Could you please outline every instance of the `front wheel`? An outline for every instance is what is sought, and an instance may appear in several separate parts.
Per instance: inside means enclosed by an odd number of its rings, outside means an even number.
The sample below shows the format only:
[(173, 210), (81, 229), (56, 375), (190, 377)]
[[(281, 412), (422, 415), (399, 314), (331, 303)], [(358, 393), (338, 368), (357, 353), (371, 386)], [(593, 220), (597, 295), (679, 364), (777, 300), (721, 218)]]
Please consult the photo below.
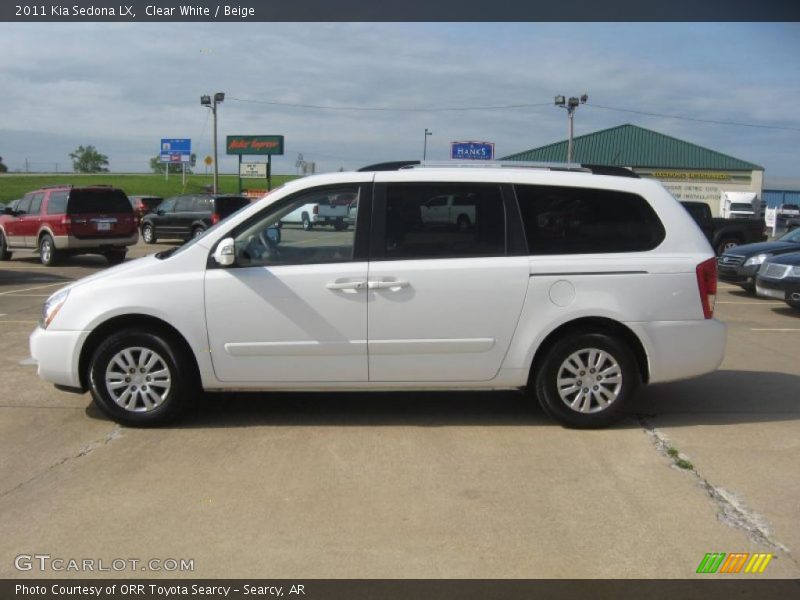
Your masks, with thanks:
[(109, 337), (96, 349), (89, 363), (88, 372), (91, 393), (96, 404), (113, 419), (122, 424), (134, 426), (145, 426), (163, 424), (179, 416), (189, 404), (196, 390), (197, 384), (194, 372), (188, 359), (174, 341), (163, 334), (133, 329), (121, 331)]
[(535, 388), (537, 397), (545, 412), (566, 426), (578, 428), (594, 428), (607, 426), (621, 419), (638, 392), (641, 380), (635, 357), (629, 348), (617, 338), (603, 333), (571, 334), (555, 343), (549, 350), (535, 376)]
[(55, 246), (53, 239), (49, 234), (44, 234), (40, 240), (39, 244), (40, 262), (45, 266), (53, 266), (59, 261), (60, 255)]

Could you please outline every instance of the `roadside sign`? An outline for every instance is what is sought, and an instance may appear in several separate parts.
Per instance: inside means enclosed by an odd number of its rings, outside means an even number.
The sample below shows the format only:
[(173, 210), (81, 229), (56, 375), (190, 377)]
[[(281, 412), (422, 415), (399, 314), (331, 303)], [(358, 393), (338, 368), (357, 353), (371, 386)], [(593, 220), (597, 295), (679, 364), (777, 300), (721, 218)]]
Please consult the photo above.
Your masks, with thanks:
[(231, 135), (226, 137), (226, 148), (227, 154), (242, 155), (284, 155), (284, 135)]
[(204, 164), (207, 166), (211, 166), (213, 163), (213, 158), (209, 155), (207, 155), (204, 159)]
[(162, 138), (160, 149), (160, 161), (168, 163), (189, 163), (191, 160), (191, 139), (166, 139)]
[(239, 178), (252, 178), (267, 179), (267, 163), (256, 163), (250, 162), (248, 163), (240, 163), (239, 170)]
[(471, 160), (494, 160), (494, 143), (488, 142), (483, 142), (467, 141), (465, 142), (451, 142), (451, 159), (456, 160), (462, 159)]

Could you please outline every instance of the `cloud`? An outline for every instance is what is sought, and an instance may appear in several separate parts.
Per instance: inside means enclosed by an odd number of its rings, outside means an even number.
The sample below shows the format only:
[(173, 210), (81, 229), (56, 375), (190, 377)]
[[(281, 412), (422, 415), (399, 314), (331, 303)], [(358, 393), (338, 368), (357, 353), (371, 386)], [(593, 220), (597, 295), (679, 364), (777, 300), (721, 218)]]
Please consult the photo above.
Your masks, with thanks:
[[(404, 24), (347, 23), (0, 24), (0, 87), (4, 94), (0, 125), (0, 152), (13, 169), (28, 159), (43, 163), (66, 162), (65, 148), (92, 142), (108, 155), (115, 170), (145, 170), (162, 137), (191, 137), (198, 155), (210, 154), (212, 133), (207, 110), (199, 106), (199, 95), (223, 90), (229, 97), (219, 109), (219, 134), (277, 133), (286, 135), (287, 156), (276, 160), (276, 172), (292, 172), (298, 151), (323, 170), (358, 167), (366, 162), (420, 157), (425, 126), (432, 129), (428, 157), (446, 159), (450, 140), (483, 139), (496, 142), (500, 155), (563, 139), (567, 130), (565, 113), (549, 104), (556, 93), (589, 93), (591, 102), (576, 114), (577, 135), (630, 121), (761, 164), (780, 175), (793, 175), (800, 158), (800, 133), (716, 126), (593, 109), (591, 103), (712, 119), (779, 123), (800, 128), (800, 116), (789, 110), (777, 111), (781, 99), (796, 98), (800, 92), (800, 28), (789, 25), (649, 24)], [(549, 103), (536, 108), (449, 112), (394, 112), (313, 110), (236, 101), (241, 99), (338, 106), (433, 107)], [(221, 167), (233, 171), (235, 159), (225, 157)], [(37, 143), (46, 138), (59, 139), (57, 144)]]

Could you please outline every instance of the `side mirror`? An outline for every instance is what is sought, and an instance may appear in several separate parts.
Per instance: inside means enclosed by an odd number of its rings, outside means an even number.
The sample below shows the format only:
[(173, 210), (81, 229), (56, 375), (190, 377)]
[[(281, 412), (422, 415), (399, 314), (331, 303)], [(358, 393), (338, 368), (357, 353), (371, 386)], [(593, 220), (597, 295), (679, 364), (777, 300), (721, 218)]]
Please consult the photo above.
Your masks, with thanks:
[(233, 238), (224, 238), (217, 246), (213, 255), (215, 261), (221, 266), (225, 267), (233, 265), (235, 260), (235, 244)]
[(163, 216), (165, 213), (164, 209), (157, 209), (156, 214), (160, 216)]
[(277, 245), (281, 242), (281, 236), (282, 238), (281, 232), (279, 228), (273, 226), (267, 229), (266, 234), (268, 239), (272, 242)]
[(15, 213), (12, 207), (8, 206), (7, 205), (4, 209), (3, 214), (10, 215), (12, 215), (12, 217)]

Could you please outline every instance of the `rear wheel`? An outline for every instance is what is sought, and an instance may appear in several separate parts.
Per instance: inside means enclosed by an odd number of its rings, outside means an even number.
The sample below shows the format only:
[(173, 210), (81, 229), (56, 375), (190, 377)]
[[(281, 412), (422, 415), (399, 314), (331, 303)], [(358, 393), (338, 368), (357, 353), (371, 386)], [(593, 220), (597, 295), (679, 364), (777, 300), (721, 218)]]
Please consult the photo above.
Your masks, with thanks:
[(6, 240), (2, 231), (0, 231), (0, 261), (6, 261), (11, 259), (12, 253), (8, 249), (7, 245)]
[(347, 224), (345, 223), (344, 222), (342, 218), (337, 218), (334, 222), (334, 229), (337, 231), (341, 231), (347, 229)]
[(114, 420), (125, 425), (144, 426), (161, 424), (176, 418), (186, 409), (197, 390), (196, 376), (189, 359), (169, 336), (143, 330), (132, 329), (121, 331), (107, 338), (96, 350), (90, 360), (88, 372), (91, 393), (96, 404)]
[(716, 250), (718, 255), (721, 255), (727, 251), (739, 245), (739, 240), (734, 238), (724, 238), (718, 242)]
[(309, 231), (313, 228), (313, 224), (310, 220), (310, 219), (307, 213), (303, 213), (302, 218), (302, 226), (303, 230), (308, 231)]
[(466, 215), (463, 214), (458, 217), (457, 221), (457, 225), (458, 229), (461, 233), (468, 231), (471, 225), (470, 218)]
[(56, 265), (60, 257), (60, 254), (56, 248), (52, 237), (48, 234), (44, 234), (41, 238), (39, 244), (40, 262), (46, 266), (51, 266)]
[(103, 253), (106, 259), (110, 265), (115, 265), (120, 264), (126, 260), (127, 250), (116, 250), (114, 251), (110, 251)]
[(548, 351), (534, 379), (534, 385), (537, 397), (545, 412), (566, 426), (580, 428), (594, 428), (607, 426), (621, 419), (635, 398), (641, 383), (641, 379), (634, 355), (626, 345), (616, 338), (604, 333), (570, 334), (555, 343)]
[(157, 240), (155, 229), (152, 225), (148, 223), (142, 227), (142, 237), (146, 244), (156, 244)]

